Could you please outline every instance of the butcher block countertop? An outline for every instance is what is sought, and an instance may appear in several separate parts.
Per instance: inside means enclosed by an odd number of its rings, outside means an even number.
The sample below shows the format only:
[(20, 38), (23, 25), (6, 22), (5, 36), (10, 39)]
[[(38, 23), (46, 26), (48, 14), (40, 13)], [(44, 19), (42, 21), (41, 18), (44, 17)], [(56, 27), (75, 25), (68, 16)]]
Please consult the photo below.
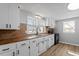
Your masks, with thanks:
[[(44, 37), (44, 36), (48, 36), (50, 34), (45, 34), (35, 35), (31, 35), (33, 34), (29, 35), (24, 33), (18, 33), (16, 37), (14, 39), (13, 35), (11, 38), (6, 38), (4, 39), (0, 37), (0, 45), (9, 44), (9, 43), (13, 43), (26, 40), (37, 38)], [(21, 35), (20, 36), (20, 34), (21, 34)], [(5, 36), (4, 35), (4, 37), (5, 37)], [(13, 37), (13, 38), (12, 39), (12, 37)]]

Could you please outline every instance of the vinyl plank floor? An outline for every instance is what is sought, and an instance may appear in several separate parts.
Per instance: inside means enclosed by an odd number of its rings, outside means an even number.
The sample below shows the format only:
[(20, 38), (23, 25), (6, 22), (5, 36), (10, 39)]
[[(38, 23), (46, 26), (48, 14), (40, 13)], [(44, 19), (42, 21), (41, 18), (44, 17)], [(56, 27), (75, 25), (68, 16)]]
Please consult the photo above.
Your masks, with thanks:
[[(40, 55), (41, 56), (65, 56), (65, 55), (68, 51), (71, 52), (79, 54), (79, 46), (76, 46), (67, 44), (59, 43), (59, 44), (52, 46), (50, 47), (52, 48), (50, 48), (45, 52)], [(68, 55), (67, 54), (67, 56), (68, 56)], [(70, 56), (70, 55), (69, 54), (69, 56)]]

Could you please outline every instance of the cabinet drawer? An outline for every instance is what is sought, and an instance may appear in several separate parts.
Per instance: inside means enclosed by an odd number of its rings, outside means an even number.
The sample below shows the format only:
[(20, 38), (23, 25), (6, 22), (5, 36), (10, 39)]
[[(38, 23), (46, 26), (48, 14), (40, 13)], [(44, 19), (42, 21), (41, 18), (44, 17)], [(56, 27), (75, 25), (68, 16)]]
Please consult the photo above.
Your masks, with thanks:
[(33, 43), (38, 42), (38, 38), (37, 39), (33, 39), (29, 41)]
[(17, 48), (28, 47), (29, 45), (29, 40), (25, 40), (27, 41), (22, 41), (17, 43)]
[(16, 50), (16, 44), (8, 44), (4, 45), (0, 45), (0, 53), (3, 53), (14, 50), (15, 48)]

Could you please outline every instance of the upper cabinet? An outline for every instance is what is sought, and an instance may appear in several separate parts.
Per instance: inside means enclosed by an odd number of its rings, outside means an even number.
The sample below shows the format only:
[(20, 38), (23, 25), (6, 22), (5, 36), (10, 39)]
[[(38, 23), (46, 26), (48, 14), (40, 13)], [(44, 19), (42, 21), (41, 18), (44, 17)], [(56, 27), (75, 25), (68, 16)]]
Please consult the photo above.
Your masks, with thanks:
[(8, 4), (6, 3), (2, 4), (4, 3), (0, 3), (0, 29), (4, 29), (8, 28), (9, 18), (8, 20), (9, 15), (9, 11)]
[(19, 14), (20, 16), (19, 11), (18, 4), (10, 3), (12, 4), (7, 3), (4, 3), (0, 4), (0, 29), (20, 29), (18, 27), (20, 24), (20, 17)]
[(45, 18), (46, 22), (45, 21), (46, 24), (44, 25), (49, 26), (52, 28), (56, 27), (55, 26), (55, 20), (51, 17), (47, 17)]
[(9, 24), (11, 24), (11, 29), (19, 29), (20, 21), (20, 9), (19, 11), (20, 7), (18, 4), (11, 4), (13, 3), (9, 4)]

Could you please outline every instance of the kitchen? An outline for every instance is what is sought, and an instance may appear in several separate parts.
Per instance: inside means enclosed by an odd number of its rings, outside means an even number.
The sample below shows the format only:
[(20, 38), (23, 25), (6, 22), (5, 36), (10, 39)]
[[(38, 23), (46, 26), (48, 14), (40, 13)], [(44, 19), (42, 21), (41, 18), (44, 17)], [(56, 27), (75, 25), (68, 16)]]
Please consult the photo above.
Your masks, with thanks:
[[(79, 53), (79, 47), (78, 43), (79, 43), (78, 41), (74, 41), (74, 39), (78, 40), (78, 38), (77, 34), (74, 35), (76, 35), (72, 41), (71, 41), (73, 33), (75, 32), (75, 25), (76, 25), (74, 21), (74, 19), (77, 19), (77, 22), (79, 17), (78, 16), (79, 14), (76, 12), (79, 12), (79, 8), (77, 11), (72, 11), (72, 12), (67, 10), (67, 5), (68, 7), (69, 3), (0, 3), (0, 56), (57, 56), (55, 55), (59, 56), (62, 54), (60, 53), (64, 53), (63, 57), (64, 56), (66, 56), (66, 55), (70, 56), (79, 55), (78, 53)], [(76, 52), (75, 52), (71, 50), (73, 46), (77, 48), (78, 51)], [(66, 49), (65, 48), (64, 46), (66, 46), (67, 48), (67, 45), (71, 47), (71, 49), (68, 48), (67, 51), (67, 52), (64, 50), (62, 49)], [(61, 50), (65, 51), (65, 52), (59, 52), (59, 54), (56, 52), (54, 51), (56, 50), (58, 49), (58, 51), (62, 51)], [(65, 34), (61, 33), (64, 31)], [(69, 34), (66, 34), (66, 32), (68, 33), (69, 31)], [(71, 14), (75, 14), (76, 15), (71, 15)], [(67, 22), (67, 20), (68, 20), (70, 21)], [(56, 48), (59, 47), (60, 49)], [(62, 11), (60, 10), (63, 9)], [(63, 26), (63, 31), (62, 29)], [(62, 9), (59, 9), (60, 8)], [(66, 17), (67, 16), (69, 17)], [(66, 20), (66, 23), (65, 21)], [(71, 27), (68, 27), (69, 26)], [(69, 54), (66, 54), (67, 53)]]
[[(5, 56), (9, 56), (7, 55), (14, 56), (35, 56), (39, 55), (44, 52), (53, 45), (54, 45), (54, 34), (47, 34), (46, 26), (44, 25), (51, 26), (52, 26), (52, 22), (50, 25), (50, 23), (46, 24), (45, 18), (44, 18), (39, 15), (35, 15), (31, 13), (33, 12), (25, 11), (25, 10), (21, 8), (24, 8), (20, 5), (22, 4), (10, 3), (11, 4), (6, 3), (2, 3), (1, 5), (0, 3), (0, 14), (1, 12), (0, 16), (1, 20), (0, 19), (0, 23), (1, 21), (0, 26), (1, 24), (0, 29), (0, 55)], [(53, 24), (53, 26), (52, 29), (54, 26)]]

